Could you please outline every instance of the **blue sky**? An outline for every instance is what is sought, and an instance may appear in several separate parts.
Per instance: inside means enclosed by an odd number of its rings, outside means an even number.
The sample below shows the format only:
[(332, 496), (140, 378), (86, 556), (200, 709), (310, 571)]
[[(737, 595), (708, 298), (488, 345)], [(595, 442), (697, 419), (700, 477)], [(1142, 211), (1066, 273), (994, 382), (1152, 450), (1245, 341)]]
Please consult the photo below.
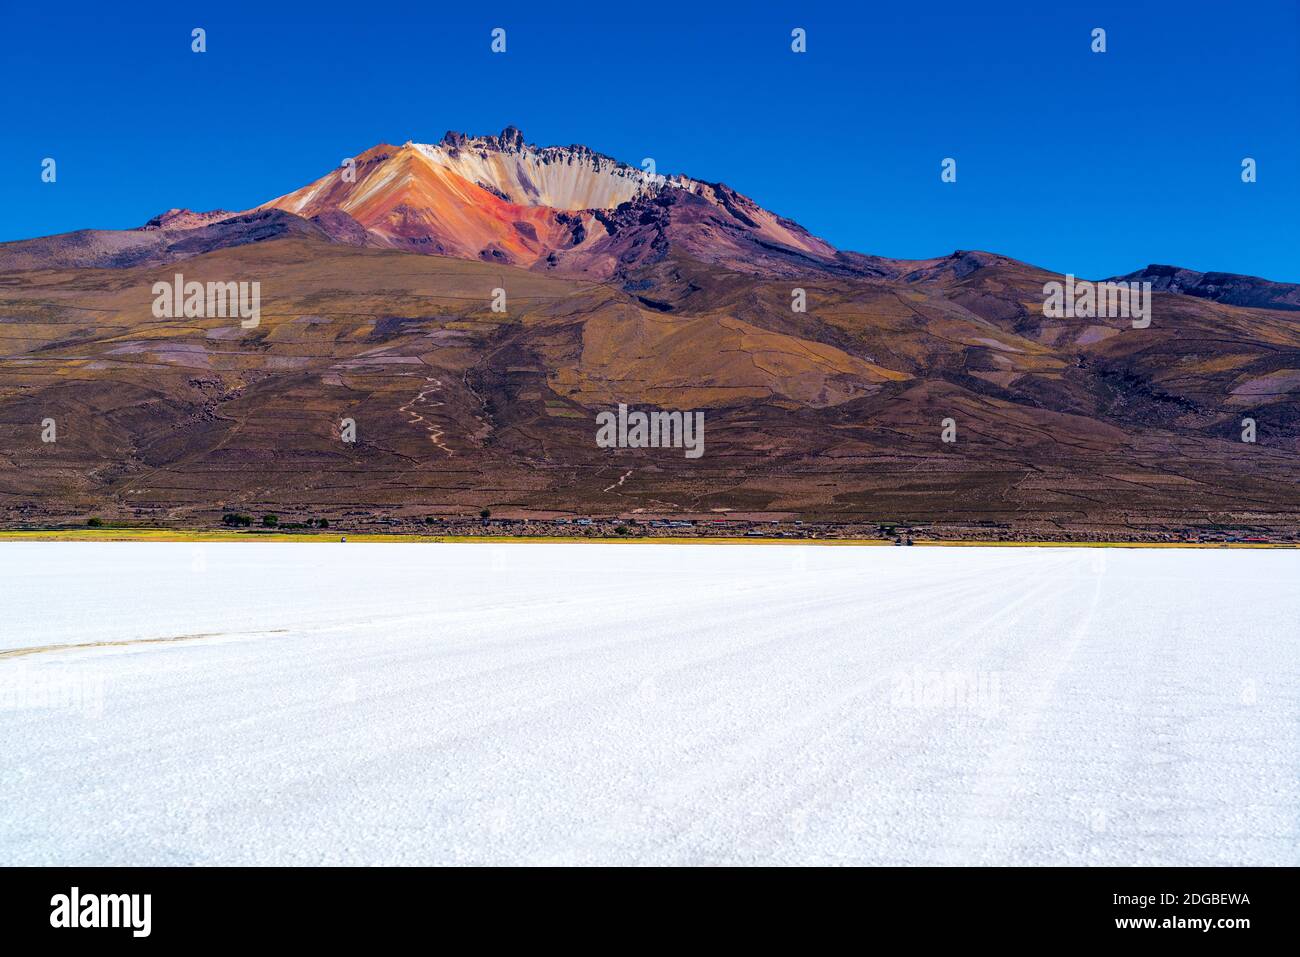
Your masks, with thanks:
[[(436, 141), (448, 128), (483, 134), (513, 123), (539, 145), (580, 142), (630, 163), (652, 156), (660, 170), (728, 184), (843, 248), (894, 257), (923, 258), (971, 248), (996, 251), (1062, 272), (1101, 278), (1156, 262), (1300, 280), (1300, 2), (1263, 0), (1246, 5), (1198, 2), (1042, 3), (808, 4), (513, 4), (388, 3), (9, 4), (0, 46), (6, 77), (0, 151), (0, 240), (79, 229), (132, 227), (168, 207), (243, 209), (298, 187), (377, 142)], [(808, 32), (808, 53), (790, 52), (790, 30), (798, 25)], [(58, 160), (58, 183), (40, 183), (41, 159)], [(207, 29), (208, 53), (190, 52), (190, 29)], [(490, 53), (490, 30), (507, 29), (507, 54)], [(1257, 159), (1259, 182), (1241, 183), (1241, 160)], [(1089, 51), (1092, 28), (1107, 29), (1107, 53)], [(939, 181), (944, 157), (958, 160), (956, 184)]]

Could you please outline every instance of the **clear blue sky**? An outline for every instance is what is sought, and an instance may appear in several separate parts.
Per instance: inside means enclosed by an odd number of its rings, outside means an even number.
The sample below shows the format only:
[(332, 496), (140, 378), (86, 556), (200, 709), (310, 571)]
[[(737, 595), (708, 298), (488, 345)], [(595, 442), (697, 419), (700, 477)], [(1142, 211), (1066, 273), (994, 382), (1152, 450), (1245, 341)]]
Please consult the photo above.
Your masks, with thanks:
[[(1300, 282), (1300, 5), (1297, 0), (953, 3), (878, 4), (479, 3), (399, 3), (61, 3), (7, 3), (0, 47), (6, 80), (0, 122), (0, 240), (85, 228), (128, 228), (169, 207), (242, 209), (299, 187), (376, 142), (436, 141), (448, 128), (483, 134), (513, 123), (540, 145), (579, 142), (633, 164), (654, 156), (659, 170), (727, 183), (845, 249), (917, 259), (969, 248), (993, 250), (1063, 272), (1098, 278), (1158, 262)], [(1246, 155), (1258, 160), (1259, 182), (1243, 185), (1239, 166)], [(58, 183), (40, 183), (40, 162), (47, 155), (58, 161)], [(790, 53), (790, 29), (808, 29), (808, 53)], [(190, 53), (190, 29), (207, 28), (208, 53)], [(489, 53), (491, 28), (508, 30), (505, 55)], [(1090, 53), (1090, 30), (1107, 29), (1108, 53)], [(939, 182), (943, 157), (958, 160), (957, 184)]]

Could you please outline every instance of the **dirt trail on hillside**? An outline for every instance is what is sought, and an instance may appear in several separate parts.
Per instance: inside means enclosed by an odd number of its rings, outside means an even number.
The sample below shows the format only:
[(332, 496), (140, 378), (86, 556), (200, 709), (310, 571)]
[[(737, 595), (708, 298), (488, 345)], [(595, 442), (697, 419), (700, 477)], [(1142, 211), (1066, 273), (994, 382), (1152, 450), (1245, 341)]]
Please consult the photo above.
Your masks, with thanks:
[[(434, 384), (421, 391), (406, 405), (399, 407), (398, 411), (408, 416), (412, 425), (423, 423), (434, 445), (449, 455), (454, 455), (455, 451), (443, 443), (442, 439), (446, 432), (417, 412), (412, 411), (412, 407), (425, 399), (428, 394), (441, 388), (442, 383), (439, 379), (432, 377), (425, 377), (426, 381)], [(430, 409), (446, 405), (442, 402), (432, 402), (427, 404)]]

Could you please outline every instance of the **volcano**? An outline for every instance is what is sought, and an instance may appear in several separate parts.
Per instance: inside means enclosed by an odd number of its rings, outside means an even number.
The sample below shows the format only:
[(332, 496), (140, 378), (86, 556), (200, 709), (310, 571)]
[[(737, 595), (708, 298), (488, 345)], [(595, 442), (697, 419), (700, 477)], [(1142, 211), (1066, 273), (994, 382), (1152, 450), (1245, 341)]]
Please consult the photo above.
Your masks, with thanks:
[(775, 254), (829, 265), (837, 260), (836, 250), (793, 223), (775, 216), (721, 184), (704, 184), (636, 169), (582, 146), (539, 148), (525, 143), (522, 132), (508, 126), (500, 135), (474, 138), (450, 131), (435, 145), (377, 146), (306, 187), (267, 203), (262, 209), (277, 209), (308, 218), (341, 212), (362, 225), (373, 244), (607, 279), (664, 257), (670, 244), (679, 244), (703, 261), (747, 269), (769, 265)]
[[(0, 465), (0, 522), (17, 525), (102, 518), (204, 524), (232, 509), (411, 527), (430, 516), (493, 514), (550, 521), (583, 518), (929, 526), (946, 534), (1158, 540), (1208, 534), (1296, 536), (1300, 518), (1300, 286), (1152, 264), (1121, 279), (1151, 285), (1152, 323), (1141, 330), (1118, 318), (1044, 315), (1044, 287), (1061, 276), (992, 252), (963, 250), (917, 262), (839, 250), (724, 184), (650, 173), (581, 146), (534, 146), (510, 126), (495, 136), (448, 133), (434, 144), (375, 145), (307, 185), (244, 211), (170, 209), (132, 230), (90, 230), (0, 244), (0, 424), (7, 439)], [(596, 416), (622, 407), (704, 414), (706, 452), (697, 459), (650, 445), (607, 448), (595, 442)], [(262, 315), (246, 327), (222, 314), (152, 311), (153, 287), (181, 288), (176, 276), (210, 287), (258, 284)], [(355, 441), (341, 441), (341, 422), (351, 422)]]

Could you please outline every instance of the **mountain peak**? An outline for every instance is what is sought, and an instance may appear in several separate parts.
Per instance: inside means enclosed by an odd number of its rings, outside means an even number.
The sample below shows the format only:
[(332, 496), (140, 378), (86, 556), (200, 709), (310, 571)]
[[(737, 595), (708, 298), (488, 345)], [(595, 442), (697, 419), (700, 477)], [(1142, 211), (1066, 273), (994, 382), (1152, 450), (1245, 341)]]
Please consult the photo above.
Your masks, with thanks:
[(532, 148), (526, 143), (523, 133), (514, 125), (507, 125), (500, 134), (472, 137), (463, 132), (448, 130), (436, 145), (453, 150), (457, 150), (475, 147), (501, 152), (519, 152)]
[(449, 130), (438, 143), (413, 145), (433, 165), (450, 172), (509, 203), (524, 207), (546, 207), (565, 212), (613, 208), (646, 192), (653, 192), (657, 184), (647, 182), (640, 171), (582, 146), (540, 147), (527, 143), (519, 128), (507, 125), (498, 135), (473, 136)]
[(741, 271), (774, 270), (783, 276), (823, 271), (854, 273), (857, 267), (794, 222), (773, 214), (728, 186), (647, 173), (582, 145), (540, 147), (527, 142), (519, 129), (510, 124), (498, 134), (475, 136), (449, 129), (435, 144), (408, 141), (401, 149), (379, 144), (308, 186), (264, 204), (311, 220), (332, 209), (345, 214), (367, 232), (367, 241), (421, 251), (572, 273), (610, 274), (661, 260), (672, 245), (704, 261), (724, 263)]
[(1165, 264), (1151, 264), (1143, 269), (1112, 279), (1149, 282), (1154, 290), (1181, 294), (1239, 306), (1300, 311), (1300, 285), (1273, 282), (1257, 277), (1221, 272), (1203, 272)]

